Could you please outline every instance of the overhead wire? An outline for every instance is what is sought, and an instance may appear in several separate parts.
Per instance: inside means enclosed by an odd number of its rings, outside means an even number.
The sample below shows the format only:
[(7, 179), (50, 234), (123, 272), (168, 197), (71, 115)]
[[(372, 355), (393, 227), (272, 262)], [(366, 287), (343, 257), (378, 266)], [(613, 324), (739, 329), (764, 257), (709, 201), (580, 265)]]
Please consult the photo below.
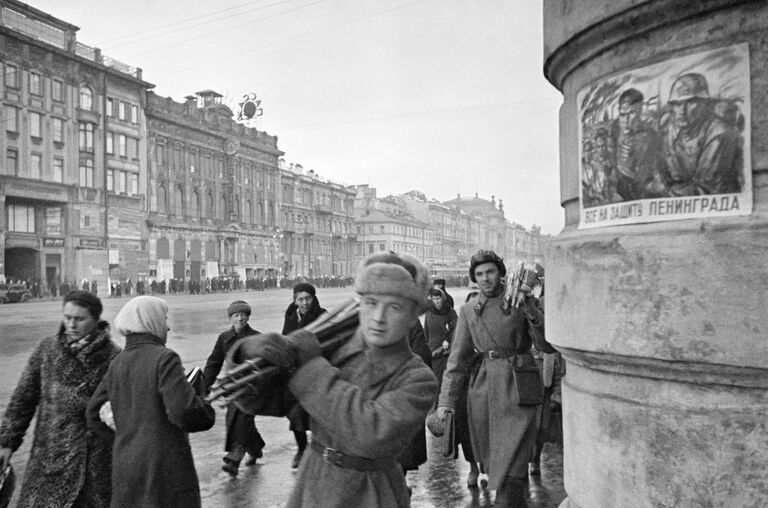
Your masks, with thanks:
[[(255, 23), (293, 12), (327, 1), (328, 0), (315, 0), (315, 1), (290, 9), (238, 24), (203, 34), (171, 43), (127, 56), (126, 58), (131, 58), (163, 50), (172, 47), (178, 46), (191, 41), (197, 41), (204, 38), (237, 28)], [(285, 0), (275, 4), (284, 3)]]
[(107, 39), (96, 44), (97, 47), (101, 47), (105, 44), (115, 41), (133, 37), (165, 28), (208, 17), (245, 6), (247, 5), (264, 2), (266, 0), (253, 0), (248, 2), (211, 12), (165, 24), (126, 34), (111, 39)]
[[(170, 30), (131, 41), (106, 47), (105, 49), (110, 50), (120, 47), (142, 43), (157, 38), (166, 36), (175, 33), (193, 29), (197, 27), (219, 22), (231, 18), (245, 15), (251, 13), (264, 10), (272, 7), (291, 2), (296, 0), (281, 0), (267, 5), (263, 5), (252, 9), (227, 15), (216, 19), (206, 20), (199, 23)], [(156, 48), (146, 52), (149, 52), (179, 45), (189, 41), (196, 40), (200, 38), (230, 30), (233, 26), (226, 26), (228, 27), (201, 35), (178, 41)], [(242, 26), (260, 21), (286, 13), (296, 11), (313, 4), (309, 4), (305, 6), (300, 6), (296, 8), (246, 22), (240, 25), (233, 25), (235, 27)], [(318, 0), (322, 2), (327, 0)], [(137, 54), (144, 54), (145, 52)]]
[(374, 117), (332, 121), (317, 123), (296, 125), (292, 126), (281, 126), (280, 129), (283, 130), (321, 127), (332, 125), (337, 125), (394, 119), (401, 118), (429, 116), (429, 115), (458, 112), (475, 110), (479, 109), (494, 108), (538, 103), (555, 102), (551, 99), (538, 99), (536, 100), (519, 101), (493, 104), (486, 104), (474, 105), (456, 108), (439, 109), (426, 111)]
[(170, 73), (156, 75), (158, 77), (163, 77), (172, 75), (189, 70), (198, 69), (202, 66), (220, 62), (265, 49), (266, 49), (309, 36), (313, 35), (368, 19), (414, 5), (428, 1), (429, 0), (416, 0), (416, 1), (380, 11), (375, 13), (318, 29), (313, 31), (307, 32), (271, 43), (239, 52), (217, 57), (216, 59), (197, 63), (193, 66), (178, 69)]

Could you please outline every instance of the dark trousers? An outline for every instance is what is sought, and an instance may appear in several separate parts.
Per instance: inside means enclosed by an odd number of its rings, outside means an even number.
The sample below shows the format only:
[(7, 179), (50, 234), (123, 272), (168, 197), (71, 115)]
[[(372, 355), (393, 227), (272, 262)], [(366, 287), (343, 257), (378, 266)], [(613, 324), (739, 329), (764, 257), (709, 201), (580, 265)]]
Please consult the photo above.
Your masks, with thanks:
[(228, 453), (226, 457), (231, 461), (239, 464), (246, 452), (255, 457), (259, 455), (266, 444), (257, 429), (254, 422), (254, 416), (243, 412), (234, 405), (230, 405), (227, 410), (226, 419), (227, 429), (225, 449)]

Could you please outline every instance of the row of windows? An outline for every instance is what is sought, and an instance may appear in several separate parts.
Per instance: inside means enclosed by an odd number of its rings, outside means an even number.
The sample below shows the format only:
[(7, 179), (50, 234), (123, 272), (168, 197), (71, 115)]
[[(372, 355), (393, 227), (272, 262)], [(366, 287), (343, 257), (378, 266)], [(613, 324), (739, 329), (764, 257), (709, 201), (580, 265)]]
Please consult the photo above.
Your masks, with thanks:
[(135, 124), (139, 124), (139, 110), (138, 105), (134, 104), (114, 98), (109, 97), (107, 98), (105, 115), (112, 118), (117, 118), (117, 119)]
[[(348, 224), (340, 221), (325, 220), (315, 216), (314, 224), (317, 230), (320, 232), (344, 234), (348, 233), (349, 229)], [(305, 224), (310, 225), (312, 220), (311, 216), (305, 215), (297, 215), (291, 214), (289, 215), (286, 213), (282, 215), (282, 226), (286, 228), (297, 225), (301, 228)]]
[[(166, 167), (178, 171), (184, 171), (188, 168), (191, 174), (200, 173), (205, 179), (212, 180), (216, 178), (224, 179), (224, 157), (213, 157), (209, 154), (203, 154), (201, 149), (194, 149), (186, 151), (179, 147), (172, 147), (166, 144), (158, 143), (155, 149), (155, 161), (159, 167)], [(275, 187), (275, 175), (267, 174), (250, 163), (245, 163), (236, 158), (235, 165), (235, 181), (247, 185), (253, 185), (271, 190)]]
[(107, 190), (111, 192), (122, 193), (133, 195), (139, 195), (139, 177), (138, 173), (108, 169), (106, 173), (107, 181)]
[[(259, 202), (255, 210), (250, 200), (246, 200), (242, 210), (239, 199), (235, 198), (234, 209), (238, 211), (235, 215), (242, 215), (250, 224), (252, 218), (254, 224), (261, 224), (264, 218), (267, 225), (275, 226), (274, 204), (267, 202), (266, 217), (263, 203)], [(207, 196), (205, 213), (204, 217), (225, 220), (235, 219), (239, 217), (226, 217), (226, 210), (230, 209), (228, 199), (225, 194), (218, 202), (213, 198), (213, 194), (209, 192)], [(157, 189), (157, 210), (161, 213), (169, 213), (170, 209), (168, 199), (168, 192), (162, 183)], [(199, 193), (192, 191), (188, 210), (193, 218), (201, 218), (202, 209)], [(176, 213), (183, 216), (187, 214), (183, 190), (178, 186), (174, 190), (174, 201), (176, 205)], [(254, 210), (257, 215), (254, 217)]]
[(111, 133), (107, 133), (106, 140), (106, 153), (112, 155), (116, 154), (122, 157), (129, 157), (133, 159), (139, 159), (139, 140), (123, 134)]
[[(53, 159), (50, 173), (44, 172), (43, 158), (42, 154), (31, 153), (28, 167), (23, 167), (19, 165), (18, 151), (14, 149), (7, 149), (5, 162), (6, 174), (24, 178), (39, 179), (55, 182), (62, 183), (65, 167), (63, 158), (55, 157)], [(107, 191), (139, 195), (138, 173), (123, 171), (107, 170)], [(78, 182), (81, 187), (95, 187), (94, 174), (94, 162), (90, 159), (83, 159), (79, 162), (78, 173)]]
[[(18, 66), (6, 62), (4, 74), (4, 83), (7, 88), (14, 89), (21, 89), (21, 73)], [(29, 71), (28, 90), (31, 95), (40, 97), (44, 96), (43, 76), (39, 72)], [(94, 104), (94, 94), (92, 89), (88, 86), (84, 84), (79, 87), (79, 101), (78, 106), (84, 110), (92, 111)], [(51, 81), (51, 99), (56, 102), (64, 102), (65, 96), (66, 85), (61, 79), (53, 78)]]
[[(384, 234), (389, 229), (392, 234), (404, 235), (412, 237), (421, 238), (425, 235), (421, 233), (425, 233), (427, 238), (431, 237), (432, 232), (427, 230), (427, 231), (394, 224), (391, 224), (389, 228), (384, 225), (378, 225), (378, 234)], [(376, 230), (374, 226), (367, 226), (367, 234), (374, 234), (375, 230)], [(363, 226), (358, 225), (356, 228), (358, 234), (363, 234)]]
[(294, 188), (289, 185), (283, 185), (283, 197), (286, 202), (307, 206), (312, 206), (314, 204), (322, 206), (326, 206), (330, 205), (331, 210), (339, 212), (351, 211), (353, 206), (353, 201), (320, 192), (313, 193), (310, 189)]
[[(94, 149), (94, 138), (95, 124), (82, 121), (78, 123), (78, 147), (80, 151), (93, 153)], [(5, 123), (5, 129), (7, 133), (17, 134), (20, 132), (19, 108), (7, 104), (4, 109)], [(30, 138), (31, 137), (38, 141), (43, 140), (43, 127), (44, 115), (34, 111), (28, 111), (29, 129)], [(57, 143), (64, 143), (65, 140), (64, 131), (65, 120), (57, 117), (51, 117), (51, 126), (52, 140)]]
[(64, 159), (59, 157), (54, 157), (50, 174), (46, 175), (43, 166), (43, 154), (33, 153), (30, 156), (29, 166), (25, 168), (19, 165), (19, 160), (18, 151), (14, 149), (8, 149), (6, 152), (5, 166), (6, 170), (6, 174), (21, 177), (36, 179), (44, 179), (60, 183), (63, 181), (64, 167)]

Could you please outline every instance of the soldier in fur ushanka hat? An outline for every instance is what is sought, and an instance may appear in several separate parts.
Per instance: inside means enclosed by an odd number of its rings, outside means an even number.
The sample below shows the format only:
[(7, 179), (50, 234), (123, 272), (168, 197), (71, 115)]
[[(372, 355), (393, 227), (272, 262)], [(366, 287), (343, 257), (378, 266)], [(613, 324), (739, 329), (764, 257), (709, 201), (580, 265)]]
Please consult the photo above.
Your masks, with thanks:
[(333, 353), (322, 356), (319, 343), (313, 334), (304, 330), (295, 331), (288, 337), (272, 334), (264, 339), (270, 343), (261, 356), (276, 365), (295, 369), (287, 386), (310, 415), (312, 434), (311, 453), (304, 453), (287, 507), (410, 506), (409, 495), (398, 456), (418, 432), (423, 432), (426, 415), (436, 400), (437, 382), (429, 367), (410, 350), (407, 332), (427, 307), (431, 281), (426, 266), (414, 256), (383, 252), (367, 257), (359, 266), (354, 288), (360, 297), (359, 325), (353, 337)]

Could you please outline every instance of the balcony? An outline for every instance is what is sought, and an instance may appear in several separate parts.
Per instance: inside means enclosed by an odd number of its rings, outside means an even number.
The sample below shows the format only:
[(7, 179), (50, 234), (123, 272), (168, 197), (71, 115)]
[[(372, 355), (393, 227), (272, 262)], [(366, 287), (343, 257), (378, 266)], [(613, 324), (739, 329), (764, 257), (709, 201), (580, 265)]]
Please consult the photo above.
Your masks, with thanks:
[(328, 205), (315, 205), (314, 208), (315, 212), (321, 214), (331, 214), (332, 210), (330, 206)]

